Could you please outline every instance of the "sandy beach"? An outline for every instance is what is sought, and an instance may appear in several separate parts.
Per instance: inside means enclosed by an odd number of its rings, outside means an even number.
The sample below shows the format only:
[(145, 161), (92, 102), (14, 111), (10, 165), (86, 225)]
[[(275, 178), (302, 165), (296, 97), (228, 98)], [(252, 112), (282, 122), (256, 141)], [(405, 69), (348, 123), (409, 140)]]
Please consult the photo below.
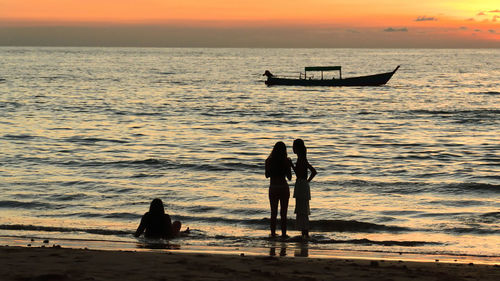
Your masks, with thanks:
[(500, 280), (500, 267), (496, 265), (455, 264), (436, 262), (431, 263), (423, 262), (393, 261), (350, 259), (327, 259), (261, 256), (254, 256), (231, 254), (179, 253), (174, 251), (156, 252), (114, 251), (103, 251), (54, 247), (13, 247), (5, 246), (0, 248), (1, 268), (0, 272), (1, 280), (152, 280), (451, 280), (455, 281), (466, 280)]

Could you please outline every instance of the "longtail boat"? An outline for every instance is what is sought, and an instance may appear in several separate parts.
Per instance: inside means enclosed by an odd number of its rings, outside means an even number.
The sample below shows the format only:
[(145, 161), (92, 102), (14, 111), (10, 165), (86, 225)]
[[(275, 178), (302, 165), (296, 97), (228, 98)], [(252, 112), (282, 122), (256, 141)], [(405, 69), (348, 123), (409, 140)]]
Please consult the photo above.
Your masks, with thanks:
[[(276, 76), (267, 70), (265, 72), (262, 76), (267, 76), (265, 84), (269, 86), (276, 85), (301, 86), (378, 86), (386, 84), (397, 70), (401, 67), (398, 65), (392, 72), (356, 77), (342, 78), (341, 66), (319, 66), (305, 67), (304, 73), (300, 73), (298, 78)], [(325, 78), (323, 72), (326, 71), (339, 71), (339, 77)], [(315, 78), (312, 76), (307, 76), (307, 71), (311, 72), (314, 71), (321, 72), (321, 78)]]

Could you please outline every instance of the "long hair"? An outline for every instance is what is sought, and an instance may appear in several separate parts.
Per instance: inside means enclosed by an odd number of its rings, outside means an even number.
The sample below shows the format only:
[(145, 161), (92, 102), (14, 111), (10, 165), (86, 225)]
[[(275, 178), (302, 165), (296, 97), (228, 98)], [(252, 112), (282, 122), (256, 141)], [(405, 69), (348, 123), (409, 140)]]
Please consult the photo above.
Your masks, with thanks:
[(157, 199), (153, 199), (150, 205), (149, 213), (152, 215), (163, 215), (165, 214), (164, 207), (163, 203), (161, 199), (155, 198)]
[(295, 139), (293, 143), (293, 149), (294, 153), (295, 153), (300, 157), (306, 157), (307, 151), (306, 147), (303, 140), (301, 139)]
[(266, 161), (269, 166), (268, 165), (269, 170), (272, 175), (276, 175), (285, 174), (287, 166), (287, 157), (286, 146), (281, 140), (274, 145), (273, 149), (270, 154)]

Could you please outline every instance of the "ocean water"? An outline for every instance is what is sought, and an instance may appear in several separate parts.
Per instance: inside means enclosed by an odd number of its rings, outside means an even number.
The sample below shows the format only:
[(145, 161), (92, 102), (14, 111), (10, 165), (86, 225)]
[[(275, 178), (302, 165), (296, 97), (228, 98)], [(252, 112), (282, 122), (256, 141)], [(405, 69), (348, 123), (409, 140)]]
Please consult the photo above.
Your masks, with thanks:
[[(147, 247), (148, 242), (131, 236), (152, 199), (161, 197), (170, 216), (192, 230), (190, 235), (168, 242), (178, 248), (213, 246), (225, 248), (253, 247), (273, 250), (276, 241), (269, 239), (268, 181), (264, 175), (264, 162), (276, 141), (284, 141), (292, 158), (291, 144), (295, 138), (303, 138), (308, 148), (308, 160), (319, 171), (311, 186), (311, 240), (300, 244), (294, 225), (294, 198), (290, 199), (288, 214), (290, 239), (278, 242), (284, 247), (318, 250), (387, 253), (452, 255), (500, 259), (500, 80), (500, 49), (231, 49), (149, 48), (59, 48), (3, 47), (0, 52), (0, 240), (12, 239), (27, 244), (30, 237), (63, 241), (100, 241), (108, 245), (115, 243), (133, 248)], [(392, 71), (398, 65), (402, 65), (387, 85), (378, 87), (266, 87), (262, 73), (267, 69), (276, 74), (298, 75), (304, 65), (342, 65), (344, 77)]]

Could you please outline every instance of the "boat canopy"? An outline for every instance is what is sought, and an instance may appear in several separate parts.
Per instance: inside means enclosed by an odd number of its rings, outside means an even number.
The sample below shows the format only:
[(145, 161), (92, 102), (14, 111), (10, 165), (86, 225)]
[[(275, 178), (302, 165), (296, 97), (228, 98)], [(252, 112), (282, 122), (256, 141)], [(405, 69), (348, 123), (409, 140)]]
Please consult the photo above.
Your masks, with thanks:
[(305, 67), (305, 72), (304, 76), (306, 79), (307, 75), (307, 71), (321, 71), (321, 78), (323, 81), (323, 71), (339, 71), (340, 77), (341, 80), (342, 78), (341, 66), (312, 66), (310, 67)]
[(305, 67), (305, 71), (339, 71), (341, 70), (341, 66), (313, 66), (309, 67)]

